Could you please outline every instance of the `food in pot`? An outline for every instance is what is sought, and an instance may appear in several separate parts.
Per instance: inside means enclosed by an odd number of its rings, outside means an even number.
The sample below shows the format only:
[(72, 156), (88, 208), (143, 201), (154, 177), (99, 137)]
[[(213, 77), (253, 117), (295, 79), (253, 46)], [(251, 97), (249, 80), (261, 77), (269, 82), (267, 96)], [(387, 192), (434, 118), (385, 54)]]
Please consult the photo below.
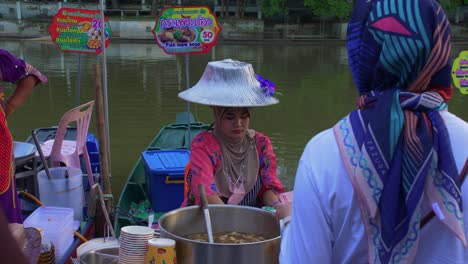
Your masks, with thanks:
[[(233, 232), (221, 232), (213, 234), (213, 238), (215, 243), (238, 243), (236, 244), (244, 243), (248, 243), (259, 242), (265, 240), (264, 236), (249, 233)], [(188, 235), (186, 238), (193, 240), (204, 242), (208, 242), (208, 237), (207, 233), (195, 233), (197, 234)]]

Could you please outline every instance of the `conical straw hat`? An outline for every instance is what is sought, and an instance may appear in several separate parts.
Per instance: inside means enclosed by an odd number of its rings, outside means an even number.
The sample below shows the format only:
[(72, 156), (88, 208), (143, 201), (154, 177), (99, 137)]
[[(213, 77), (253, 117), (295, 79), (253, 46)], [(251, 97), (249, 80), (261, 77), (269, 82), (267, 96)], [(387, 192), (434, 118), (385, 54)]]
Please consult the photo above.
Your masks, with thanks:
[(266, 93), (257, 79), (255, 73), (251, 64), (229, 59), (224, 59), (226, 60), (209, 62), (201, 78), (195, 86), (178, 94), (180, 98), (190, 102), (206, 105), (214, 106), (233, 107), (253, 107), (270, 105), (278, 103), (280, 101)]

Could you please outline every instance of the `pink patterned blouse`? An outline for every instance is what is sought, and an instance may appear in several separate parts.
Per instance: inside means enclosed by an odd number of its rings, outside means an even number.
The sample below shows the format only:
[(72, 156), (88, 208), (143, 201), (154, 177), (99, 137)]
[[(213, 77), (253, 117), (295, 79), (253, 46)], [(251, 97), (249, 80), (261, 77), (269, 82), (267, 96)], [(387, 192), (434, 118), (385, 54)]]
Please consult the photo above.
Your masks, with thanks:
[[(222, 152), (218, 141), (211, 131), (204, 131), (197, 135), (192, 142), (190, 159), (191, 169), (190, 196), (186, 197), (182, 205), (185, 206), (188, 204), (190, 198), (192, 204), (200, 204), (200, 198), (197, 186), (201, 183), (204, 184), (207, 197), (213, 194), (221, 195), (218, 191), (214, 178), (215, 172), (220, 168)], [(259, 170), (258, 174), (261, 180), (261, 188), (257, 197), (257, 201), (265, 191), (272, 190), (279, 194), (284, 192), (284, 188), (277, 176), (276, 170), (277, 168), (276, 159), (270, 139), (266, 136), (256, 131), (255, 136), (256, 147), (259, 159)]]

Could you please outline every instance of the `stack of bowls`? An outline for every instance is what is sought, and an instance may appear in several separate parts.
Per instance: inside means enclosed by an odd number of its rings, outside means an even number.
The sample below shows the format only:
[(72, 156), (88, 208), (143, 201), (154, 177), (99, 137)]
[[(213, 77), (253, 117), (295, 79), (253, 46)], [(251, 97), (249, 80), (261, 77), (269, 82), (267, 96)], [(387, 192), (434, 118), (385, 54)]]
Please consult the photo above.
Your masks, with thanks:
[(126, 226), (121, 229), (120, 243), (119, 254), (119, 262), (123, 264), (131, 264), (144, 263), (146, 254), (148, 249), (147, 248), (148, 240), (154, 237), (154, 231), (151, 227), (137, 226)]
[(52, 245), (49, 251), (43, 252), (39, 255), (38, 261), (37, 264), (55, 264), (55, 253), (54, 246)]

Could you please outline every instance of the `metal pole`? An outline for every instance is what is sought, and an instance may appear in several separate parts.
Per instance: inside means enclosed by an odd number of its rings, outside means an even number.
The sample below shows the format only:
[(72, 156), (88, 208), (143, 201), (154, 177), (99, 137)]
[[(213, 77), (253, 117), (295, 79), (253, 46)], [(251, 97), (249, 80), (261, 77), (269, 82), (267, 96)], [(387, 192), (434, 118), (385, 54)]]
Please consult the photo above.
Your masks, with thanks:
[[(103, 91), (105, 122), (105, 128), (107, 139), (107, 150), (108, 154), (109, 172), (110, 170), (111, 164), (110, 159), (111, 161), (110, 150), (110, 142), (109, 123), (108, 104), (107, 81), (107, 74), (106, 53), (106, 49), (105, 45), (106, 39), (106, 26), (104, 18), (104, 0), (100, 0), (100, 4), (101, 26), (102, 51), (103, 65)], [(110, 171), (109, 174), (111, 175)]]
[(21, 21), (22, 17), (21, 2), (19, 1), (16, 2), (17, 19), (17, 20)]
[[(191, 102), (187, 101), (187, 119), (188, 129), (187, 140), (189, 148), (190, 148), (191, 136), (191, 132), (190, 125), (191, 127), (190, 112), (190, 103)], [(189, 89), (190, 87), (190, 71), (189, 58), (189, 54), (185, 54), (186, 73), (186, 89)]]
[(176, 56), (176, 60), (177, 74), (177, 79), (178, 85), (177, 87), (179, 91), (182, 90), (182, 82), (183, 84), (182, 77), (182, 57), (180, 56)]
[(81, 105), (80, 104), (80, 95), (81, 89), (80, 85), (81, 75), (81, 53), (78, 53), (78, 64), (77, 81), (76, 90), (77, 102), (77, 106)]

